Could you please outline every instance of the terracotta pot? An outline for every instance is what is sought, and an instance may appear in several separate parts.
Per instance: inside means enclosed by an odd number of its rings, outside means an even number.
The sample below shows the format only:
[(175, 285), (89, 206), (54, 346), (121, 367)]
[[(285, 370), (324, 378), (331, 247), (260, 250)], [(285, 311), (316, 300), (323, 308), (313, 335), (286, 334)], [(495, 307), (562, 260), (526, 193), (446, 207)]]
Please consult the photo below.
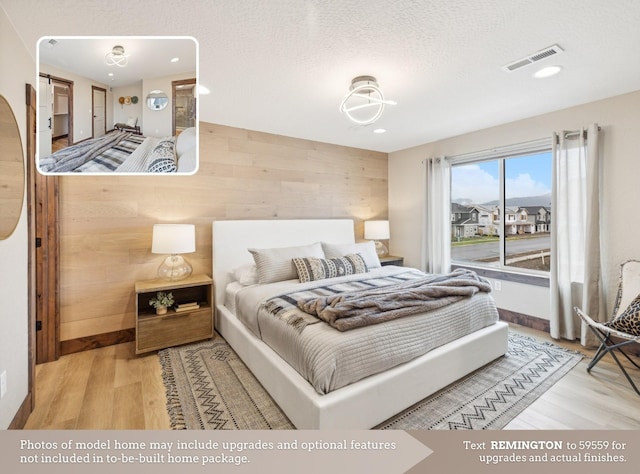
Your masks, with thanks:
[(161, 315), (168, 313), (167, 312), (167, 307), (165, 306), (160, 306), (156, 308), (156, 314)]

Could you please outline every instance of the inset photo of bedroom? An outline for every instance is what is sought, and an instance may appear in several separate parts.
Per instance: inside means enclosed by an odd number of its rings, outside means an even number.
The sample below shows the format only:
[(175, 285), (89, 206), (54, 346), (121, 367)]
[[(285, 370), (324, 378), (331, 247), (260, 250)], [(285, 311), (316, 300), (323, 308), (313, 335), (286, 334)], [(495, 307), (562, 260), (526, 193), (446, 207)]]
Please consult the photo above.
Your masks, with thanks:
[(41, 174), (123, 175), (194, 174), (198, 169), (198, 44), (195, 38), (182, 36), (168, 37), (133, 36), (69, 37), (42, 36), (37, 45), (38, 84), (37, 89), (37, 167)]

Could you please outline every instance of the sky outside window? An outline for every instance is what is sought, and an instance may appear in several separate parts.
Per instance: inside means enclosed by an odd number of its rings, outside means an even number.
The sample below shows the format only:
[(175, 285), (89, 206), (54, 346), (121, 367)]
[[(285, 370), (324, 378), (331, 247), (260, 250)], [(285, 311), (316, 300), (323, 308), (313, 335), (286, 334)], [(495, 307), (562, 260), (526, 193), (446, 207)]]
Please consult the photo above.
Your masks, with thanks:
[[(506, 190), (506, 198), (525, 197), (546, 195), (551, 193), (551, 152), (537, 154), (507, 159), (505, 168)], [(481, 204), (495, 201), (499, 188), (499, 173), (498, 160), (452, 167), (452, 201), (464, 204)]]

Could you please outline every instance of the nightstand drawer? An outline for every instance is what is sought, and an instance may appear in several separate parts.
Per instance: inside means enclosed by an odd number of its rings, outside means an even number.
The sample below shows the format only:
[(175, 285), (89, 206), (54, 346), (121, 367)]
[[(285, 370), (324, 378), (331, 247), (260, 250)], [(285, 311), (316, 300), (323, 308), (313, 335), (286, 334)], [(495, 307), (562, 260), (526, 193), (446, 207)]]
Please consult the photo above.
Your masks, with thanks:
[[(191, 276), (178, 281), (170, 281), (159, 279), (140, 281), (135, 282), (136, 302), (136, 354), (147, 352), (187, 343), (212, 338), (214, 330), (213, 315), (213, 281), (209, 276), (201, 274)], [(159, 293), (171, 293), (176, 305), (185, 307), (190, 304), (198, 304), (192, 311), (177, 312), (170, 309), (166, 315), (156, 315), (150, 303), (156, 298)]]
[(399, 266), (403, 266), (403, 257), (389, 255), (389, 256), (382, 257), (380, 258), (380, 262), (382, 266), (392, 265)]
[(140, 352), (153, 350), (209, 338), (213, 336), (213, 326), (212, 309), (208, 307), (190, 312), (177, 313), (171, 310), (168, 314), (161, 316), (149, 316), (141, 317), (138, 323), (137, 350)]

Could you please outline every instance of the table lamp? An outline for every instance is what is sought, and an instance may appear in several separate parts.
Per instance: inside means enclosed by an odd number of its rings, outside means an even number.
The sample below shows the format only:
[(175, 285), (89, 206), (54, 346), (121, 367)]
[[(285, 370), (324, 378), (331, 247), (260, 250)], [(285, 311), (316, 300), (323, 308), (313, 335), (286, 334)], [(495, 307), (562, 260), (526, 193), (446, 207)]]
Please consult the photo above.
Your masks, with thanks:
[(371, 221), (365, 221), (364, 226), (364, 238), (368, 240), (374, 240), (375, 242), (376, 253), (380, 257), (388, 255), (388, 248), (379, 240), (385, 240), (390, 238), (389, 222), (385, 220), (375, 220)]
[(192, 274), (192, 267), (180, 254), (195, 252), (195, 226), (191, 224), (156, 224), (153, 226), (152, 249), (152, 253), (161, 254), (169, 254), (158, 269), (158, 277), (172, 281), (182, 280)]

